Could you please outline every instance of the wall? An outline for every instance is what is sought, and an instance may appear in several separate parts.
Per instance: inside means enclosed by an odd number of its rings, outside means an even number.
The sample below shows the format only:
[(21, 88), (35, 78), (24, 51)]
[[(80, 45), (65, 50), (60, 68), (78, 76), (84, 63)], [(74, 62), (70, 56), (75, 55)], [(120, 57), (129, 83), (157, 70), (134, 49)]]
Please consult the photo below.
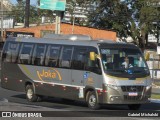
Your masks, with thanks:
[[(78, 34), (89, 35), (94, 39), (100, 39), (98, 38), (104, 39), (108, 39), (116, 41), (116, 32), (103, 30), (100, 30), (92, 28), (77, 26), (75, 24), (74, 29), (74, 34)], [(38, 26), (27, 28), (20, 28), (12, 29), (8, 29), (5, 31), (18, 32), (25, 32), (34, 33), (35, 37), (42, 37), (41, 35), (41, 31), (47, 30), (52, 31), (56, 30), (55, 29), (55, 25), (53, 24), (50, 24), (46, 25)], [(64, 34), (72, 34), (72, 25), (68, 24), (61, 24), (61, 33)]]

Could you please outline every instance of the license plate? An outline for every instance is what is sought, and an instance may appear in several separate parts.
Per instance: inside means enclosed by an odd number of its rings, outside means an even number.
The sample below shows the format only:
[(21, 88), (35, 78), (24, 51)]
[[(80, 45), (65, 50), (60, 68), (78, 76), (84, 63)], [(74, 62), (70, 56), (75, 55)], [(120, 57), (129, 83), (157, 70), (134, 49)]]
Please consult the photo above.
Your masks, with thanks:
[(129, 96), (138, 96), (138, 93), (136, 92), (131, 92), (130, 91)]

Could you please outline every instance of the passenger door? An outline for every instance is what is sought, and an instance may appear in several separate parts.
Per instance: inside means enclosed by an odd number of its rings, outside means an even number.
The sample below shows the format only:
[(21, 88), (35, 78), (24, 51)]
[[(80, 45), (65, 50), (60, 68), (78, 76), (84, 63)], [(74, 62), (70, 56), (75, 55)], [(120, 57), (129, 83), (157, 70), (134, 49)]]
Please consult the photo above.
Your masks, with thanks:
[(59, 97), (69, 98), (73, 96), (69, 93), (71, 93), (71, 61), (73, 50), (73, 46), (64, 46), (63, 45), (62, 50), (59, 62), (59, 69), (58, 69), (60, 74), (62, 78), (62, 80), (60, 82), (62, 85), (60, 89), (63, 89), (59, 91), (59, 92), (61, 96)]
[(83, 77), (84, 79), (84, 86), (87, 87), (98, 88), (102, 88), (102, 81), (103, 83), (102, 73), (100, 65), (100, 61), (97, 57), (95, 61), (90, 60), (90, 52), (96, 52), (94, 53), (98, 54), (97, 49), (93, 47), (90, 47), (88, 50), (85, 63), (85, 69)]
[[(77, 98), (78, 100), (79, 96), (79, 87), (80, 88), (84, 87), (84, 76), (83, 78), (84, 74), (84, 70), (86, 55), (87, 49), (86, 47), (82, 47), (76, 46), (74, 50), (72, 61), (72, 85), (74, 86), (72, 92), (73, 98)], [(78, 89), (76, 89), (77, 87)]]

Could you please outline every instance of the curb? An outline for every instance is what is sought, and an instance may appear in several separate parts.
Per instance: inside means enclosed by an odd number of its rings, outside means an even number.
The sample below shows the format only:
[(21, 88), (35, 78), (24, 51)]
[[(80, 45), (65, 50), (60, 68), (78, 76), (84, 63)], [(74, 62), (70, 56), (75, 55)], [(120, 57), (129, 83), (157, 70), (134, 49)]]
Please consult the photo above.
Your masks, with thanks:
[(150, 102), (159, 103), (160, 103), (160, 99), (150, 99)]

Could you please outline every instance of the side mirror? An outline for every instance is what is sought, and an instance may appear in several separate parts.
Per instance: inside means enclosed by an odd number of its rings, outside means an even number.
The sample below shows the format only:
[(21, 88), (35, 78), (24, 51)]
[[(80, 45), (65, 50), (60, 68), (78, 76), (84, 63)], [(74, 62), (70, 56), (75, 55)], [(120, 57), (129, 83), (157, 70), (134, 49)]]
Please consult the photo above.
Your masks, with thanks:
[(146, 61), (148, 61), (150, 56), (150, 54), (148, 53), (146, 53), (145, 58)]
[(95, 61), (98, 57), (99, 60), (101, 58), (100, 55), (99, 55), (94, 52), (90, 52), (90, 59), (91, 61)]
[(95, 52), (90, 52), (90, 59), (91, 61), (95, 61), (96, 57), (96, 56)]

